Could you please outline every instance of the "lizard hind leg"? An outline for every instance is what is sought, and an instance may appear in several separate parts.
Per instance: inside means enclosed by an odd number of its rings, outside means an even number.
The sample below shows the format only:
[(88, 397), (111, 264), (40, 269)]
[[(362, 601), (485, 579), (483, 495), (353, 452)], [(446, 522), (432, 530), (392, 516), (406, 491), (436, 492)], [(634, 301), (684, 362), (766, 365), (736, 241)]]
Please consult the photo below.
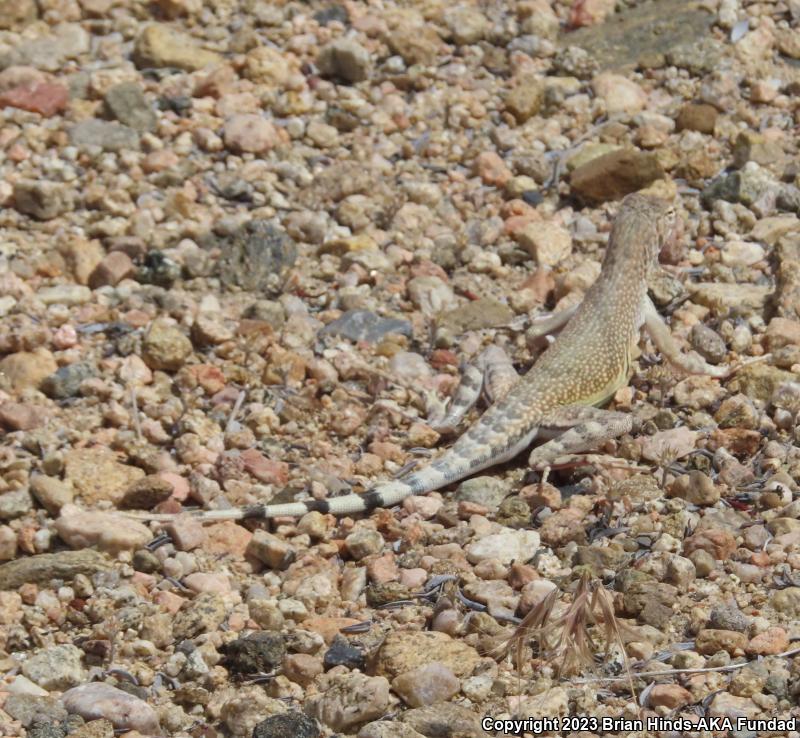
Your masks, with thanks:
[(556, 410), (542, 420), (540, 427), (540, 435), (557, 433), (556, 437), (533, 449), (529, 457), (529, 466), (535, 470), (544, 470), (556, 465), (558, 460), (566, 456), (594, 450), (605, 441), (613, 439), (631, 431), (634, 426), (634, 418), (631, 414), (605, 410), (589, 406), (566, 406)]
[(504, 350), (497, 345), (489, 345), (478, 357), (476, 361), (465, 368), (459, 385), (447, 409), (431, 416), (428, 424), (439, 433), (453, 433), (469, 411), (477, 402), (483, 390), (490, 402), (495, 402), (504, 397), (519, 377)]
[(493, 343), (483, 351), (477, 361), (479, 367), (483, 369), (484, 375), (484, 390), (489, 401), (493, 403), (503, 399), (518, 380), (519, 376), (505, 350)]
[(429, 416), (428, 423), (433, 429), (440, 433), (453, 433), (466, 414), (476, 403), (479, 399), (484, 382), (484, 374), (478, 366), (470, 364), (465, 368), (455, 393), (446, 409), (443, 407)]

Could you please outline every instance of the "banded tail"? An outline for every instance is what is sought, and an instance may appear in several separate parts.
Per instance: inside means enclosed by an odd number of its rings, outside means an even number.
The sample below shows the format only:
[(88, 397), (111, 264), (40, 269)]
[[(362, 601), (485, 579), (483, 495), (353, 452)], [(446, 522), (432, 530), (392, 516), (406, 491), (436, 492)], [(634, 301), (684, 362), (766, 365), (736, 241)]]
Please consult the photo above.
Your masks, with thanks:
[[(363, 494), (351, 494), (321, 500), (311, 499), (298, 502), (279, 504), (257, 504), (226, 509), (201, 511), (189, 514), (203, 522), (245, 519), (249, 518), (300, 517), (312, 511), (337, 515), (363, 513), (379, 507), (391, 507), (398, 504), (411, 495), (428, 493), (464, 478), (474, 473), (512, 458), (529, 445), (536, 431), (529, 433), (509, 445), (507, 435), (489, 430), (479, 421), (438, 458), (417, 471), (413, 471), (396, 480), (380, 483)], [(174, 520), (177, 514), (139, 513), (126, 513), (126, 516), (141, 520), (162, 521)]]

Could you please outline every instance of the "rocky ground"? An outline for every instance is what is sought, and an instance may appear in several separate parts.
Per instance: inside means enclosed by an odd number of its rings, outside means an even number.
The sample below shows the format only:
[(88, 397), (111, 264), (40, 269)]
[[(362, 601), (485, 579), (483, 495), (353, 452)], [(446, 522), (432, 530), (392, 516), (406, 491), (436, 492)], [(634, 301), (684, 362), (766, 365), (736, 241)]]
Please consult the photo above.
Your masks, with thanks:
[[(476, 2), (270, 2), (254, 0), (0, 0), (0, 433), (0, 735), (51, 738), (115, 735), (408, 738), (482, 736), (482, 716), (800, 716), (800, 572), (799, 438), (800, 380), (799, 2), (636, 3), (609, 0)], [(651, 293), (682, 343), (715, 364), (772, 354), (725, 381), (674, 375), (647, 344), (631, 384), (612, 403), (644, 420), (644, 432), (603, 448), (630, 468), (586, 467), (558, 472), (545, 485), (526, 473), (523, 459), (451, 488), (354, 521), (311, 513), (298, 520), (201, 525), (188, 517), (147, 525), (120, 515), (122, 509), (177, 511), (358, 491), (422, 462), (448, 442), (425, 424), (430, 410), (458, 383), (459, 365), (494, 340), (525, 369), (541, 348), (526, 337), (531, 317), (574, 304), (597, 276), (612, 216), (622, 195), (641, 188), (677, 200), (684, 236), (666, 251)], [(549, 611), (545, 625), (569, 618), (582, 601), (593, 643), (566, 666), (535, 628), (523, 639), (520, 662), (501, 656), (518, 617)]]

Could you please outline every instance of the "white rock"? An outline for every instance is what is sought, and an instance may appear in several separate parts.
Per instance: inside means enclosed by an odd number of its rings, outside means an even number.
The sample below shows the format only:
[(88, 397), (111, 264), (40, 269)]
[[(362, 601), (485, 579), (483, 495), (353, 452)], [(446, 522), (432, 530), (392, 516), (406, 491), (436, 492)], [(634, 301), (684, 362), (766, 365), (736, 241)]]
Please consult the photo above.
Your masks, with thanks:
[(409, 296), (414, 305), (428, 317), (432, 317), (443, 311), (457, 307), (457, 300), (450, 286), (437, 276), (426, 275), (413, 278), (408, 282), (407, 287)]
[(92, 297), (92, 292), (89, 287), (81, 285), (57, 285), (55, 286), (42, 288), (36, 293), (36, 297), (45, 305), (60, 304), (70, 306), (84, 304), (90, 301)]
[(76, 549), (94, 547), (113, 553), (141, 548), (152, 538), (152, 533), (144, 524), (117, 514), (94, 511), (82, 511), (71, 505), (65, 505), (61, 511), (62, 515), (55, 521), (56, 532), (67, 544)]
[(722, 263), (728, 266), (749, 266), (765, 259), (765, 251), (763, 247), (756, 243), (740, 241), (732, 241), (727, 243), (721, 252), (721, 257)]
[(466, 555), (471, 564), (476, 564), (487, 559), (495, 559), (504, 564), (509, 564), (515, 561), (525, 561), (532, 557), (540, 545), (540, 538), (538, 532), (527, 530), (514, 530), (506, 527), (502, 532), (486, 536), (468, 545), (466, 549)]
[(632, 114), (642, 111), (647, 106), (647, 94), (634, 82), (621, 75), (610, 73), (603, 73), (596, 76), (593, 81), (593, 87), (596, 95), (605, 101), (608, 115), (615, 115), (623, 113)]
[(61, 699), (69, 713), (76, 713), (88, 721), (104, 718), (110, 721), (116, 729), (125, 731), (134, 730), (144, 734), (161, 735), (158, 718), (152, 707), (142, 700), (122, 690), (101, 682), (95, 682), (76, 687), (66, 692)]
[(17, 675), (7, 687), (8, 692), (12, 694), (21, 694), (46, 697), (50, 693), (23, 675)]

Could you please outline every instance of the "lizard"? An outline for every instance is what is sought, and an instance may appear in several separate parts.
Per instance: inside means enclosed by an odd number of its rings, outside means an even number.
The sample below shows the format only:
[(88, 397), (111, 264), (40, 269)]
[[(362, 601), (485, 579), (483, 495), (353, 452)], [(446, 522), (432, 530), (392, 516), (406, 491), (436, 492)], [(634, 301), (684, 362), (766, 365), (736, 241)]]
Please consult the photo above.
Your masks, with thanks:
[[(674, 206), (665, 200), (636, 193), (624, 197), (613, 223), (599, 277), (587, 291), (581, 303), (550, 321), (549, 328), (564, 326), (556, 339), (521, 378), (491, 348), (485, 356), (484, 373), (475, 368), (465, 373), (447, 414), (434, 427), (452, 431), (483, 390), (491, 388), (485, 377), (493, 372), (498, 378), (493, 404), (448, 448), (430, 463), (395, 480), (383, 482), (361, 494), (277, 504), (260, 504), (191, 513), (202, 522), (255, 518), (298, 517), (312, 511), (337, 515), (363, 513), (379, 507), (390, 508), (410, 496), (426, 494), (498, 464), (509, 461), (528, 448), (536, 438), (551, 438), (530, 452), (529, 467), (546, 472), (561, 458), (597, 448), (601, 443), (633, 431), (636, 424), (633, 414), (601, 409), (630, 379), (642, 329), (646, 330), (666, 360), (684, 372), (725, 378), (735, 367), (710, 365), (696, 353), (683, 353), (648, 295), (648, 274), (658, 266), (658, 256), (665, 242), (675, 236), (678, 220)], [(177, 514), (128, 513), (141, 520), (172, 520)]]

